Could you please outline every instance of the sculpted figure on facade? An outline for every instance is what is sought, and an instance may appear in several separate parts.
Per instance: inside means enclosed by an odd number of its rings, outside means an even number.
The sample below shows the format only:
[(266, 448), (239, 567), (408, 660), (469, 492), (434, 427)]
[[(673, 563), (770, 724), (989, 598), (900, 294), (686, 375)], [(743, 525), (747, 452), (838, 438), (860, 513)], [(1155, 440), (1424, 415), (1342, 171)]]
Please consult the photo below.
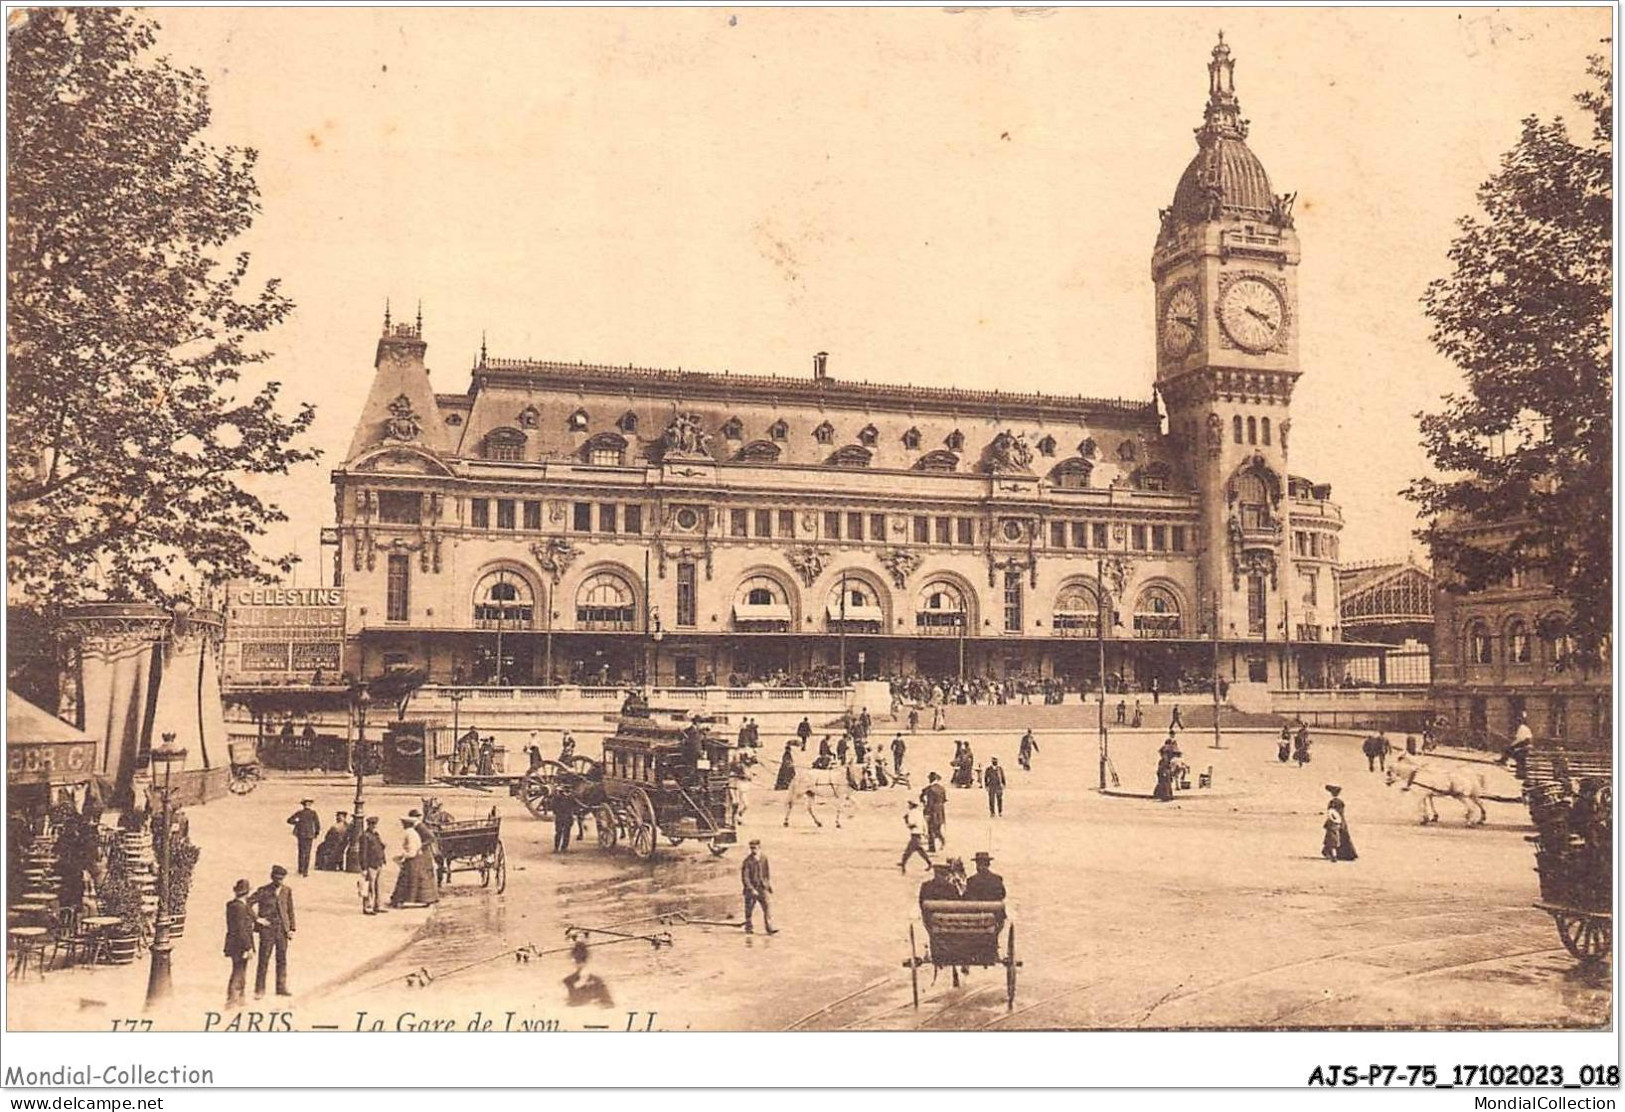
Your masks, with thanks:
[(555, 585), (559, 582), (570, 566), (580, 556), (580, 550), (568, 538), (551, 538), (544, 543), (532, 544), (531, 550), (539, 566), (551, 576)]
[(994, 473), (1007, 472), (1030, 472), (1033, 456), (1031, 448), (1026, 444), (1024, 435), (1004, 430), (996, 434), (989, 447), (989, 471)]
[(394, 399), (389, 405), (390, 416), (384, 421), (384, 434), (387, 439), (406, 441), (416, 440), (420, 435), (421, 423), (413, 408), (411, 401), (404, 393)]
[(703, 457), (707, 455), (710, 438), (704, 431), (698, 414), (674, 412), (662, 436), (663, 458)]
[(825, 550), (809, 544), (789, 549), (786, 553), (787, 559), (806, 587), (811, 587), (821, 574), (830, 554)]
[[(1209, 455), (1216, 458), (1222, 452), (1223, 440), (1223, 424), (1218, 414), (1209, 412), (1207, 419), (1207, 444)], [(1285, 433), (1283, 427), (1283, 443)]]
[(888, 571), (896, 587), (901, 588), (905, 587), (907, 579), (922, 563), (921, 557), (905, 549), (896, 548), (879, 555), (879, 561)]

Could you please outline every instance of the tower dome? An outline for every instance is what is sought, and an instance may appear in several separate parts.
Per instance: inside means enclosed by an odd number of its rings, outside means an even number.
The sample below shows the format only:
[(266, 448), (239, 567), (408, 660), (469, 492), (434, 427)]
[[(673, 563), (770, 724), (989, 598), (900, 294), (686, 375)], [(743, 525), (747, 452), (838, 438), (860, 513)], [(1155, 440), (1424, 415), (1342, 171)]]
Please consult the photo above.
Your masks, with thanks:
[(1195, 132), (1199, 150), (1181, 176), (1170, 208), (1164, 212), (1164, 230), (1218, 219), (1239, 218), (1290, 226), (1290, 199), (1276, 197), (1263, 164), (1246, 144), (1249, 123), (1241, 117), (1234, 86), (1234, 61), (1221, 33), (1209, 64), (1210, 94), (1204, 114), (1204, 124)]

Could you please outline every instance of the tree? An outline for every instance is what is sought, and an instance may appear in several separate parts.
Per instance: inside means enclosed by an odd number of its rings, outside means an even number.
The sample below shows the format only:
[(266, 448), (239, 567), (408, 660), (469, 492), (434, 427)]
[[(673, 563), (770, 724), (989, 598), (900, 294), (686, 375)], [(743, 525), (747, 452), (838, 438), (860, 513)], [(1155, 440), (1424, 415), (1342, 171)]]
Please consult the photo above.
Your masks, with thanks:
[(1463, 370), (1468, 391), (1446, 396), (1443, 412), (1419, 415), (1424, 446), (1444, 477), (1419, 479), (1406, 490), (1428, 522), (1418, 535), (1467, 590), (1478, 590), (1522, 572), (1537, 572), (1572, 606), (1570, 628), (1580, 660), (1596, 661), (1612, 629), (1612, 90), (1607, 61), (1598, 56), (1587, 67), (1597, 86), (1575, 97), (1592, 117), (1591, 141), (1576, 144), (1562, 119), (1525, 118), (1519, 143), (1503, 157), (1500, 171), (1477, 191), (1483, 214), (1466, 216), (1448, 254), (1455, 271), (1429, 285), (1423, 299), (1435, 346)]
[(252, 149), (213, 147), (201, 137), (211, 117), (203, 74), (152, 55), (157, 24), (119, 9), (34, 9), (18, 12), (8, 34), (10, 179), (7, 458), (9, 517), (8, 577), (13, 601), (39, 611), (88, 597), (161, 600), (184, 568), (214, 582), (232, 577), (266, 578), (292, 567), (294, 556), (258, 556), (251, 542), (287, 515), (242, 487), (244, 476), (281, 474), (318, 454), (295, 444), (315, 416), (308, 403), (290, 418), (277, 411), (279, 384), (245, 385), (242, 374), (270, 357), (253, 342), (293, 309), (274, 279), (254, 289), (247, 253), (225, 254), (260, 210)]

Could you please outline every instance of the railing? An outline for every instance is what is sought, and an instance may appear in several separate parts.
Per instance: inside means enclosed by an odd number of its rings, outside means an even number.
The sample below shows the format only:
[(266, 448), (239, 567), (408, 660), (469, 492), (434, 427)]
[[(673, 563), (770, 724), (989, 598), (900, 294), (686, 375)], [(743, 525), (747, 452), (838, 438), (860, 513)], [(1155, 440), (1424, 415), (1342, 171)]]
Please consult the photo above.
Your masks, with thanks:
[[(542, 701), (561, 704), (576, 701), (606, 702), (623, 700), (630, 686), (579, 686), (517, 687), (436, 685), (422, 687), (415, 692), (413, 702), (420, 707), (449, 710), (454, 704), (466, 705), (470, 710), (495, 703), (519, 703)], [(652, 702), (707, 703), (802, 702), (845, 703), (845, 688), (772, 687), (714, 687), (657, 687), (650, 693)]]
[(1407, 686), (1403, 687), (1375, 687), (1271, 690), (1271, 698), (1278, 704), (1305, 704), (1315, 702), (1327, 704), (1372, 704), (1418, 702), (1427, 703), (1430, 694), (1427, 686)]

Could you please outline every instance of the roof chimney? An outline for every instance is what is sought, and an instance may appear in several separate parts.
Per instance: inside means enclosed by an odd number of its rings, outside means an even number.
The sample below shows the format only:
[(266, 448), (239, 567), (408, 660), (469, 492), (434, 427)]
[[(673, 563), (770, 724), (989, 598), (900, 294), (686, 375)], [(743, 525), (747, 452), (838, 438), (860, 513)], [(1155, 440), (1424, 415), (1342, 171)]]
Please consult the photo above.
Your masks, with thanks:
[(814, 380), (823, 380), (827, 379), (827, 369), (828, 353), (822, 351), (815, 354), (814, 359)]

